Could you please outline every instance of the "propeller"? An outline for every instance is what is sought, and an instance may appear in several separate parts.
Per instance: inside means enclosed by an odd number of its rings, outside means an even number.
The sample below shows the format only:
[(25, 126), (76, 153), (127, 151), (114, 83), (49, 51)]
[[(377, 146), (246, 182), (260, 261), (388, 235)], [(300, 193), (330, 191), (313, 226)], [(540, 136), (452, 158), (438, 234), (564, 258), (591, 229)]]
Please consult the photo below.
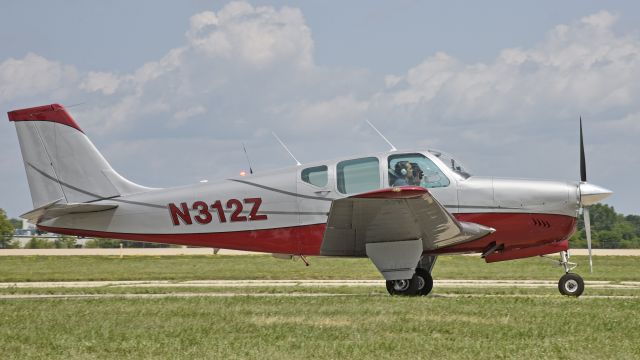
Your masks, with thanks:
[(582, 121), (580, 116), (580, 172), (581, 180), (579, 185), (580, 195), (580, 204), (583, 209), (583, 213), (584, 223), (587, 240), (590, 273), (593, 273), (592, 254), (592, 246), (591, 231), (589, 205), (590, 206), (611, 195), (612, 191), (587, 182), (585, 153), (584, 149)]
[[(593, 271), (592, 254), (592, 244), (590, 222), (590, 216), (589, 207), (583, 205), (583, 216), (586, 235), (587, 239), (587, 243), (589, 260), (589, 265), (590, 273), (594, 272)], [(584, 149), (583, 132), (581, 116), (580, 117), (580, 173), (581, 179), (580, 187), (582, 191), (582, 185), (587, 183), (586, 166), (585, 152)], [(581, 193), (581, 204), (582, 202), (582, 192)]]

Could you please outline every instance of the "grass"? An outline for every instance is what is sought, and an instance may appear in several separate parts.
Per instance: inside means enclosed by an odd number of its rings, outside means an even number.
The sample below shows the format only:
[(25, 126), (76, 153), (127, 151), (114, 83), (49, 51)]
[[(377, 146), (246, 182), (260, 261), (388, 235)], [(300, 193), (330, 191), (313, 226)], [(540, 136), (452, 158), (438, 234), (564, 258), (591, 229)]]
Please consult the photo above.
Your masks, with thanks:
[[(191, 293), (196, 297), (61, 299), (0, 299), (0, 359), (6, 359), (192, 359), (341, 359), (432, 358), (453, 359), (559, 358), (564, 359), (640, 359), (640, 290), (587, 288), (584, 295), (606, 295), (615, 297), (574, 299), (560, 296), (556, 288), (459, 288), (435, 285), (434, 296), (415, 298), (389, 297), (383, 286), (345, 287), (149, 287), (132, 288), (109, 286), (93, 288), (2, 288), (0, 294), (140, 294)], [(267, 256), (216, 256), (124, 257), (0, 257), (0, 281), (267, 279), (382, 279), (368, 259), (311, 258), (310, 268), (299, 262), (278, 260)], [(542, 279), (556, 281), (563, 272), (546, 260), (530, 259), (488, 265), (477, 257), (447, 256), (439, 259), (434, 272), (435, 279)], [(595, 274), (589, 275), (584, 264), (580, 269), (586, 280), (639, 281), (639, 257), (597, 257)], [(304, 294), (304, 297), (270, 296), (272, 294)], [(209, 296), (222, 293), (238, 295), (234, 297)], [(586, 258), (574, 257), (576, 261), (586, 264)]]
[[(310, 258), (311, 266), (307, 267), (300, 261), (279, 260), (268, 256), (238, 256), (213, 255), (209, 256), (166, 256), (162, 257), (144, 256), (115, 257), (99, 256), (30, 256), (0, 257), (0, 282), (25, 281), (71, 281), (94, 280), (190, 280), (213, 279), (381, 279), (381, 275), (368, 259)], [(515, 279), (558, 280), (563, 271), (547, 259), (535, 258), (488, 264), (478, 257), (462, 256), (443, 256), (438, 259), (433, 274), (435, 279)], [(640, 281), (640, 257), (598, 257), (594, 260), (595, 272), (589, 275), (586, 257), (575, 256), (570, 259), (577, 262), (581, 265), (575, 270), (587, 280)]]
[(637, 300), (583, 299), (576, 300), (558, 296), (538, 298), (518, 297), (399, 298), (373, 294), (332, 297), (275, 297), (194, 298), (0, 301), (0, 353), (3, 359), (108, 359), (123, 358), (138, 359), (161, 358), (227, 359), (304, 358), (324, 359), (353, 358), (363, 359), (436, 357), (443, 359), (561, 358), (568, 359), (634, 359), (640, 357), (640, 319), (637, 315), (640, 305)]

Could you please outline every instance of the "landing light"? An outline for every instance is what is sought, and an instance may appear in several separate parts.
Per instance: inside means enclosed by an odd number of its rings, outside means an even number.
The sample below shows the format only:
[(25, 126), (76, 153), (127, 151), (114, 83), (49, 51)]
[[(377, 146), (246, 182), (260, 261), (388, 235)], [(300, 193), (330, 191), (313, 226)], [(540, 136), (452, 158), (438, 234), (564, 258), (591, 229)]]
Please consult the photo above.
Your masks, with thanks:
[(246, 171), (241, 171), (239, 175), (243, 177), (246, 176)]

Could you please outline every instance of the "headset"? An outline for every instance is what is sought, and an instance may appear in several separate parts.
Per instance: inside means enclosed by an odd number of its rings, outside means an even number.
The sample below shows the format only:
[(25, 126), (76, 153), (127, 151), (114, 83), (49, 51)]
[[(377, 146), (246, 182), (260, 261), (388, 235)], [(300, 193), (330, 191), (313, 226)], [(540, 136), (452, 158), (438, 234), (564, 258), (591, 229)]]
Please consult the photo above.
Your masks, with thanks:
[(407, 161), (400, 161), (395, 164), (395, 173), (398, 175), (402, 176), (406, 176), (408, 172), (406, 168), (406, 167), (409, 162)]

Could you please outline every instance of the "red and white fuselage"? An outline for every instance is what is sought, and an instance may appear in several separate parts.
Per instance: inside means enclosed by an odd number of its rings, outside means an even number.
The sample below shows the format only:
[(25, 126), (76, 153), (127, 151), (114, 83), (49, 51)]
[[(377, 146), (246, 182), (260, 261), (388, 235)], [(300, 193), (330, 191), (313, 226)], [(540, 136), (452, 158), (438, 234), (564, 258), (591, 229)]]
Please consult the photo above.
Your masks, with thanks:
[[(425, 224), (438, 224), (437, 216), (451, 214), (458, 222), (477, 224), (488, 230), (455, 242), (432, 243), (421, 248), (424, 255), (469, 252), (482, 252), (488, 262), (527, 257), (568, 250), (568, 239), (575, 230), (579, 208), (588, 200), (593, 202), (609, 195), (610, 191), (589, 184), (470, 176), (453, 160), (436, 151), (394, 151), (314, 163), (214, 182), (165, 189), (149, 188), (132, 183), (115, 172), (62, 106), (56, 104), (9, 112), (9, 119), (16, 125), (35, 210), (26, 214), (40, 229), (60, 234), (101, 237), (296, 255), (321, 255), (332, 205), (339, 199), (377, 197), (400, 201), (402, 196), (395, 194), (403, 189), (435, 199), (444, 213), (421, 215), (408, 208), (417, 217), (433, 217)], [(343, 256), (366, 256), (361, 253), (344, 251)], [(412, 179), (406, 178), (407, 168), (414, 172)], [(358, 217), (356, 207), (349, 216)]]

